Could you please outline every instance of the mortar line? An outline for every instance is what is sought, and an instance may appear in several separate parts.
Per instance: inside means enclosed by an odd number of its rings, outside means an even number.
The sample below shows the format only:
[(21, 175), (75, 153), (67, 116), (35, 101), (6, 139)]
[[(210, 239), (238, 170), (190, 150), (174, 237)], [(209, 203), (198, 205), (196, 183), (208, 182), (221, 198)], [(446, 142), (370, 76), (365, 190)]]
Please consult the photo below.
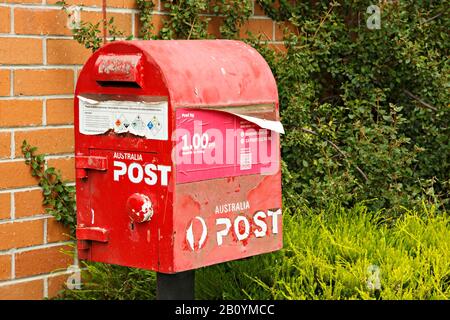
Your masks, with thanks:
[(133, 39), (136, 38), (135, 25), (135, 13), (132, 13), (131, 18), (131, 27), (132, 31)]
[[(70, 99), (74, 98), (73, 94), (69, 95), (49, 95), (35, 96), (29, 95), (31, 96), (14, 96), (4, 97), (0, 97), (0, 100), (42, 100), (43, 98), (62, 99)], [(0, 129), (1, 131), (1, 127)]]
[[(0, 7), (7, 7), (23, 9), (36, 10), (38, 9), (43, 10), (60, 10), (63, 8), (59, 5), (55, 4), (46, 4), (38, 3), (34, 4), (30, 3), (28, 4), (12, 3), (6, 4), (1, 2)], [(127, 8), (107, 7), (107, 13), (127, 13), (129, 14), (135, 12), (136, 14), (140, 10), (132, 8)], [(75, 5), (78, 7), (82, 8), (83, 11), (88, 12), (102, 12), (102, 8), (99, 6), (91, 6)]]
[(42, 105), (42, 125), (45, 126), (47, 125), (47, 99), (48, 98), (44, 97)]
[(14, 250), (11, 254), (11, 279), (14, 280), (16, 276), (15, 267), (15, 252)]
[(48, 298), (48, 277), (44, 277), (43, 280), (43, 295), (44, 299)]
[(18, 131), (34, 131), (50, 129), (72, 129), (75, 127), (71, 124), (69, 125), (53, 125), (41, 126), (43, 125), (38, 126), (20, 127), (4, 127), (0, 128), (0, 132), (9, 132), (14, 129)]
[(74, 76), (73, 83), (73, 92), (75, 92), (76, 87), (77, 83), (78, 67), (75, 67), (74, 71), (73, 74), (74, 72), (73, 78)]
[(272, 41), (276, 41), (276, 29), (275, 22), (273, 22), (272, 25)]
[(37, 250), (51, 248), (61, 246), (66, 246), (74, 243), (72, 242), (74, 241), (65, 241), (61, 242), (56, 242), (43, 245), (44, 244), (20, 248), (16, 248), (0, 251), (0, 255), (11, 254), (12, 252), (17, 253), (23, 253), (25, 252)]
[(72, 36), (60, 35), (48, 35), (28, 34), (16, 34), (4, 33), (0, 33), (0, 38), (17, 38), (36, 39), (42, 39), (45, 37), (48, 39), (62, 39), (73, 40), (73, 38)]
[(33, 191), (42, 189), (38, 186), (27, 186), (29, 187), (24, 187), (16, 188), (6, 189), (0, 190), (0, 194), (5, 193), (16, 192), (20, 192)]
[(41, 280), (45, 278), (54, 277), (67, 274), (71, 274), (71, 272), (67, 270), (62, 271), (54, 272), (53, 272), (41, 275), (30, 276), (17, 279), (13, 279), (8, 281), (0, 281), (0, 287), (16, 284), (27, 282), (35, 280)]
[(45, 35), (42, 39), (42, 49), (43, 53), (42, 51), (43, 57), (43, 65), (47, 65), (47, 39)]
[[(0, 221), (0, 225), (4, 225), (14, 223), (18, 223), (34, 221), (46, 219), (53, 217), (49, 214), (39, 214), (37, 215), (29, 216), (27, 217), (17, 218), (6, 220), (2, 220)], [(1, 249), (0, 251), (1, 253)]]
[(44, 220), (43, 231), (43, 243), (44, 245), (48, 244), (47, 239), (48, 222), (48, 219), (46, 219)]
[(10, 34), (13, 35), (15, 34), (15, 30), (14, 26), (15, 22), (14, 17), (14, 7), (11, 7), (10, 10)]
[[(4, 189), (0, 190), (0, 194), (14, 192), (24, 192), (31, 191), (42, 190), (41, 187), (37, 186), (29, 186), (12, 188)], [(75, 182), (67, 182), (66, 185), (69, 186), (75, 186)], [(23, 160), (22, 158), (21, 160)], [(8, 221), (7, 219), (6, 221)]]
[(43, 70), (69, 70), (69, 69), (73, 71), (78, 65), (53, 65), (33, 64), (21, 64), (17, 65), (18, 64), (14, 65), (4, 66), (5, 65), (0, 66), (0, 70), (4, 69), (13, 70), (27, 70), (31, 69), (34, 70), (38, 69)]
[[(62, 159), (67, 159), (74, 158), (74, 153), (61, 153), (59, 154), (53, 154), (45, 155), (45, 159), (47, 160)], [(12, 163), (25, 161), (25, 159), (22, 155), (13, 159), (2, 159), (1, 158), (0, 163)]]

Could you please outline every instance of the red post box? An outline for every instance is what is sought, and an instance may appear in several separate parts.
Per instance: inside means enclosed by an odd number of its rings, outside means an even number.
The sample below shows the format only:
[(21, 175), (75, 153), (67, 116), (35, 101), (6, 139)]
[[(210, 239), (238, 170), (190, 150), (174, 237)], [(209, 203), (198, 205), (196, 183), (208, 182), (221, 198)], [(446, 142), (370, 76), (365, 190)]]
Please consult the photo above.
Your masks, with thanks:
[(77, 235), (79, 258), (89, 260), (147, 269), (165, 273), (174, 273), (278, 250), (282, 247), (281, 184), (279, 135), (283, 130), (279, 118), (277, 88), (272, 74), (266, 62), (253, 48), (239, 41), (219, 40), (199, 40), (195, 41), (122, 41), (110, 43), (97, 51), (86, 63), (78, 79), (75, 100), (75, 123), (77, 214)]

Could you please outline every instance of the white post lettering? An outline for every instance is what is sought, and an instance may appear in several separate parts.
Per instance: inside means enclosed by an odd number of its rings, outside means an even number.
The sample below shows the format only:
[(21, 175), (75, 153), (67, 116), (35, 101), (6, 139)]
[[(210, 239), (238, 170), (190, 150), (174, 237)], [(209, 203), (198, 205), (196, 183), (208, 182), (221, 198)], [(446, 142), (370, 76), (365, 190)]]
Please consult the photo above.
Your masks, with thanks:
[(126, 172), (126, 168), (127, 168), (125, 163), (118, 161), (114, 161), (114, 166), (116, 167), (120, 167), (121, 170), (114, 170), (114, 175), (113, 180), (115, 181), (119, 181), (119, 177), (125, 174)]
[(231, 227), (231, 223), (230, 219), (226, 218), (218, 218), (216, 221), (216, 225), (223, 224), (225, 225), (225, 229), (222, 230), (217, 232), (217, 243), (219, 246), (222, 245), (223, 241), (223, 236), (224, 238), (228, 234)]
[[(234, 224), (234, 231), (239, 241), (243, 240), (249, 237), (250, 227), (248, 219), (244, 216), (239, 216), (235, 219)], [(242, 234), (240, 231), (239, 225), (241, 221), (244, 222), (244, 227), (245, 225), (244, 231)]]
[(259, 230), (255, 230), (254, 233), (257, 238), (266, 236), (267, 231), (267, 225), (265, 221), (261, 219), (265, 219), (267, 217), (266, 216), (265, 212), (261, 211), (258, 211), (254, 216), (254, 223), (261, 229)]
[(168, 174), (171, 170), (171, 167), (169, 166), (161, 165), (157, 165), (158, 169), (161, 173), (161, 185), (166, 186), (168, 185)]
[(273, 211), (269, 210), (267, 215), (272, 217), (272, 232), (273, 234), (277, 234), (278, 232), (278, 215), (281, 215), (282, 213), (281, 209), (277, 209), (279, 210)]
[(152, 164), (147, 164), (145, 167), (145, 174), (149, 177), (144, 178), (145, 183), (149, 185), (155, 185), (157, 182), (157, 176), (155, 172), (153, 171), (157, 169), (156, 165)]
[[(128, 168), (128, 176), (131, 182), (136, 183), (138, 183), (142, 181), (143, 177), (143, 169), (141, 165), (137, 163), (131, 163)], [(133, 172), (135, 168), (136, 170), (137, 168), (137, 176), (135, 176)]]

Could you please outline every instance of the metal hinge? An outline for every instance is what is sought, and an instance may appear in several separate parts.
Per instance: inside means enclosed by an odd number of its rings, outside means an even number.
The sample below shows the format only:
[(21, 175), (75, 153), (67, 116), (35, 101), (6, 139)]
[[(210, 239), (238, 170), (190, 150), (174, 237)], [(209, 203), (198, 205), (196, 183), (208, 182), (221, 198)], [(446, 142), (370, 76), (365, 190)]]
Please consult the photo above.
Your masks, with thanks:
[(87, 240), (106, 243), (109, 239), (109, 231), (105, 229), (97, 227), (78, 227), (76, 230), (76, 234), (77, 240)]
[(87, 170), (89, 170), (106, 171), (108, 168), (108, 164), (107, 159), (106, 157), (94, 156), (81, 156), (79, 155), (75, 157), (76, 178), (80, 179), (85, 178), (87, 178)]

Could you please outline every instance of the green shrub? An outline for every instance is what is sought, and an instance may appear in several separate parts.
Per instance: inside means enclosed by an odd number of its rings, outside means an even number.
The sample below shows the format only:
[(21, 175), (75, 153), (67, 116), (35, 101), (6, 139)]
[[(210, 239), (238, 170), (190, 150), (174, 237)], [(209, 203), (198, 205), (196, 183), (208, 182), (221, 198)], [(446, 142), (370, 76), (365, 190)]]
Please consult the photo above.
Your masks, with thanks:
[(293, 205), (299, 201), (318, 207), (337, 201), (349, 206), (361, 200), (372, 200), (369, 205), (374, 210), (385, 208), (397, 213), (401, 206), (416, 207), (424, 200), (444, 206), (449, 200), (450, 158), (449, 58), (449, 35), (450, 21), (445, 2), (415, 1), (386, 1), (381, 4), (381, 29), (370, 30), (366, 26), (368, 1), (301, 1), (297, 2), (281, 1), (281, 7), (275, 7), (272, 0), (261, 0), (262, 5), (273, 19), (290, 23), (295, 31), (286, 33), (287, 54), (276, 54), (254, 42), (269, 62), (277, 80), (279, 92), (282, 121), (287, 132), (282, 141), (282, 156), (286, 164), (284, 189), (287, 201), (293, 197)]

